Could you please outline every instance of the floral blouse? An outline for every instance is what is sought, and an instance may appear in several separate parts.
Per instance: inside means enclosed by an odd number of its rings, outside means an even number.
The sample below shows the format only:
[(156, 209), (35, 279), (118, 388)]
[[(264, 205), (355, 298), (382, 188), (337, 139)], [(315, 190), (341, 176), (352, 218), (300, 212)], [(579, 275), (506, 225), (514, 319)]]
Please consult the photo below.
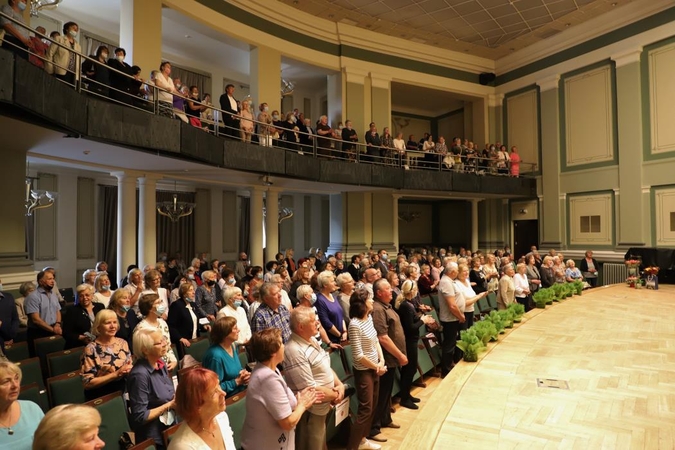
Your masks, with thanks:
[(124, 366), (131, 357), (131, 353), (127, 342), (123, 339), (115, 337), (110, 344), (106, 345), (102, 344), (96, 340), (88, 344), (83, 351), (82, 362), (82, 372), (81, 376), (84, 385), (87, 385), (95, 377), (104, 375), (116, 371)]

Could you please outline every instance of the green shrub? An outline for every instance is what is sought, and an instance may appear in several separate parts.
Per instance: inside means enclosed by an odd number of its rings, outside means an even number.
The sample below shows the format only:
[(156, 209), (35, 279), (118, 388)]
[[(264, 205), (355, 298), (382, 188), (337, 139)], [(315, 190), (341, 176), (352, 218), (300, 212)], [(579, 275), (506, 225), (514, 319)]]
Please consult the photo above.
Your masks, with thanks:
[(488, 320), (492, 322), (495, 326), (499, 334), (503, 334), (504, 333), (505, 325), (504, 321), (502, 317), (498, 312), (493, 310), (487, 317), (486, 315), (486, 320)]
[(549, 288), (544, 288), (539, 290), (533, 295), (533, 299), (537, 308), (545, 309), (546, 304), (550, 304), (557, 295), (553, 287)]
[(579, 280), (575, 280), (572, 284), (573, 284), (575, 291), (576, 295), (582, 295), (582, 293), (584, 285), (583, 281)]
[(498, 332), (495, 326), (492, 322), (488, 320), (484, 320), (476, 323), (471, 327), (475, 332), (477, 337), (486, 345), (489, 341), (496, 341), (498, 338)]
[(478, 359), (478, 354), (486, 349), (482, 341), (476, 334), (476, 330), (473, 327), (468, 330), (461, 331), (460, 335), (460, 339), (457, 343), (457, 347), (461, 349), (464, 353), (464, 360), (468, 362), (476, 362)]

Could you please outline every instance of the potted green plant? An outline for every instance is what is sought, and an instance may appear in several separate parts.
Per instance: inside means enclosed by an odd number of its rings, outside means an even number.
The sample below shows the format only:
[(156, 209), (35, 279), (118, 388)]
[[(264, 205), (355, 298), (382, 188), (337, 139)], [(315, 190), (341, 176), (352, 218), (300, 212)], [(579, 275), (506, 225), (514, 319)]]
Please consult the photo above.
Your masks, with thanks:
[(504, 321), (502, 317), (498, 312), (493, 310), (489, 314), (486, 319), (487, 320), (491, 321), (495, 326), (499, 334), (503, 334), (504, 333), (505, 325)]
[(583, 281), (579, 280), (575, 280), (573, 283), (576, 295), (582, 295), (582, 293), (584, 285)]
[(469, 362), (477, 362), (479, 353), (485, 350), (485, 346), (482, 341), (476, 334), (476, 332), (473, 327), (468, 330), (463, 330), (460, 334), (460, 339), (457, 343), (457, 347), (464, 352), (463, 360)]
[(476, 323), (470, 328), (475, 330), (476, 336), (485, 344), (491, 341), (497, 341), (498, 337), (498, 332), (495, 326), (492, 322), (488, 320), (484, 320)]
[(533, 299), (536, 307), (541, 309), (545, 309), (547, 303), (551, 297), (554, 293), (551, 288), (546, 288), (538, 290), (533, 296)]
[(516, 323), (520, 323), (525, 312), (525, 306), (519, 303), (511, 303), (507, 309), (507, 310), (511, 310), (513, 313), (513, 322)]

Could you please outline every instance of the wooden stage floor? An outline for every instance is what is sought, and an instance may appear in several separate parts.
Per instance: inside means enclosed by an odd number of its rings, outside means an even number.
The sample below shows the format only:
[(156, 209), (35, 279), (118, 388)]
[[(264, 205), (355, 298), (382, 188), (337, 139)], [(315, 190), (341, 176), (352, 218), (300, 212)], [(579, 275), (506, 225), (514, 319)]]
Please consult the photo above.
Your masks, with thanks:
[[(427, 389), (416, 389), (415, 394), (422, 398), (420, 411), (412, 411), (398, 407), (393, 417), (402, 429), (382, 429), (389, 442), (382, 444), (383, 450), (478, 449), (675, 449), (675, 294), (675, 287), (664, 286), (658, 291), (629, 289), (625, 284), (595, 289), (557, 304), (527, 314), (524, 321), (482, 354), (478, 363), (460, 363), (443, 381), (432, 377)], [(537, 378), (568, 381), (569, 390), (537, 387)]]

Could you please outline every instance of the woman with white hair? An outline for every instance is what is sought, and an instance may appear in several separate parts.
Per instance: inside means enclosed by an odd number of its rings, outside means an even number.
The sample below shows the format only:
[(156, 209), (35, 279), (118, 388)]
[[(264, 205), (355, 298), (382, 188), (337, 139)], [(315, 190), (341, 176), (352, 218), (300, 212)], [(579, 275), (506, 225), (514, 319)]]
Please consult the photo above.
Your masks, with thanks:
[(426, 315), (420, 315), (416, 310), (412, 301), (418, 293), (417, 283), (411, 280), (407, 280), (402, 283), (401, 294), (395, 299), (395, 309), (399, 315), (401, 324), (404, 332), (406, 345), (406, 353), (408, 360), (408, 364), (401, 367), (400, 396), (401, 400), (400, 405), (406, 408), (415, 410), (420, 408), (415, 404), (420, 400), (412, 396), (410, 392), (412, 386), (414, 375), (417, 369), (418, 355), (419, 327), (432, 321), (431, 317)]
[(241, 289), (237, 287), (228, 287), (222, 291), (222, 296), (225, 306), (217, 313), (216, 321), (222, 317), (233, 317), (236, 319), (239, 330), (239, 334), (236, 342), (239, 344), (247, 344), (251, 337), (252, 333), (246, 312), (242, 306), (244, 305), (244, 300)]
[(154, 330), (144, 329), (136, 332), (134, 336), (134, 355), (138, 359), (127, 378), (127, 389), (129, 394), (130, 420), (137, 442), (141, 442), (147, 439), (154, 439), (156, 448), (165, 449), (162, 433), (175, 422), (174, 403), (175, 392), (172, 379), (164, 362), (169, 344), (161, 332)]
[(111, 283), (108, 274), (105, 272), (100, 272), (96, 277), (94, 283), (94, 287), (96, 291), (94, 295), (94, 302), (103, 304), (106, 309), (109, 304), (111, 296), (114, 291), (111, 288)]
[(575, 267), (575, 263), (573, 259), (569, 259), (566, 263), (567, 268), (565, 272), (565, 277), (567, 282), (573, 282), (577, 280), (582, 280), (583, 282), (583, 277), (579, 269), (580, 268)]
[(337, 276), (336, 280), (339, 290), (338, 298), (341, 306), (343, 310), (343, 315), (348, 327), (349, 321), (349, 309), (350, 305), (349, 301), (354, 290), (355, 282), (350, 273), (348, 272), (344, 272)]
[(78, 303), (69, 308), (63, 319), (63, 336), (66, 342), (65, 349), (69, 349), (87, 345), (92, 339), (92, 324), (94, 323), (96, 314), (105, 308), (101, 303), (93, 303), (94, 288), (91, 284), (83, 283), (76, 288), (78, 299)]
[(331, 342), (338, 344), (343, 341), (347, 340), (347, 331), (343, 315), (342, 305), (335, 299), (332, 293), (336, 291), (335, 275), (329, 271), (323, 271), (318, 275), (317, 280), (318, 287), (320, 292), (317, 295), (316, 307), (321, 324), (326, 331)]
[(216, 295), (216, 272), (209, 270), (202, 272), (203, 284), (196, 289), (196, 307), (203, 315), (207, 317), (209, 321), (214, 321), (218, 311)]
[[(99, 428), (101, 424), (101, 417), (98, 411), (91, 406), (71, 404), (57, 406), (49, 411), (44, 417), (35, 431), (32, 450), (100, 450), (106, 445), (98, 436)], [(12, 446), (13, 450), (17, 448)]]

